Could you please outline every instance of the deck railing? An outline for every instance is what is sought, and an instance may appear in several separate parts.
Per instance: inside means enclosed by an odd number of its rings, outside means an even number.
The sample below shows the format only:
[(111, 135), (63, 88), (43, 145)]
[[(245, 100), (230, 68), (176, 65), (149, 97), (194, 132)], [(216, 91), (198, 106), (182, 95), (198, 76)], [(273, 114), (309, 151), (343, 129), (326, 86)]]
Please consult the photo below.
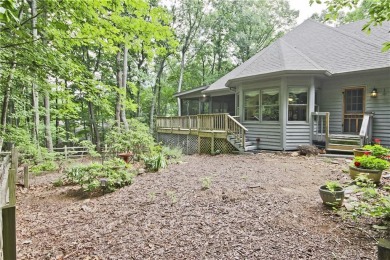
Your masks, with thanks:
[(325, 149), (329, 141), (329, 117), (330, 113), (328, 112), (312, 112), (311, 114), (312, 118), (311, 131), (311, 139), (313, 144), (320, 146), (324, 146)]
[(248, 130), (240, 123), (233, 117), (229, 115), (227, 115), (227, 121), (228, 133), (234, 135), (236, 140), (240, 140), (241, 142), (242, 147), (245, 147), (245, 135)]
[(241, 141), (244, 148), (245, 144), (245, 134), (248, 130), (233, 117), (226, 113), (219, 114), (203, 114), (192, 116), (186, 116), (164, 117), (157, 117), (156, 124), (157, 130), (161, 129), (182, 130), (212, 131), (224, 132), (230, 135), (234, 135), (235, 139)]
[(360, 137), (360, 145), (363, 146), (371, 142), (372, 138), (372, 125), (373, 113), (365, 113), (363, 119), (359, 135)]

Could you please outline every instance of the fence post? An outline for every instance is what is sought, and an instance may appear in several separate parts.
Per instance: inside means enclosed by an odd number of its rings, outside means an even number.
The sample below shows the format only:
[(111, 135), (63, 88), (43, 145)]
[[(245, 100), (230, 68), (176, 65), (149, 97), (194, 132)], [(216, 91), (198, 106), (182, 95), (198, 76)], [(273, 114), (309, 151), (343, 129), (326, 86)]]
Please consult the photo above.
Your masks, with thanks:
[(28, 165), (25, 165), (24, 168), (24, 187), (28, 189), (29, 189), (29, 170)]
[(64, 151), (65, 159), (68, 159), (67, 150), (67, 145), (64, 146)]
[(11, 152), (11, 169), (9, 170), (8, 177), (9, 202), (9, 204), (5, 207), (3, 207), (1, 214), (2, 214), (3, 226), (2, 235), (4, 239), (3, 244), (3, 255), (4, 259), (8, 260), (16, 260), (16, 212), (15, 207), (16, 201), (15, 188), (15, 184), (17, 168), (18, 160), (17, 151), (14, 147)]

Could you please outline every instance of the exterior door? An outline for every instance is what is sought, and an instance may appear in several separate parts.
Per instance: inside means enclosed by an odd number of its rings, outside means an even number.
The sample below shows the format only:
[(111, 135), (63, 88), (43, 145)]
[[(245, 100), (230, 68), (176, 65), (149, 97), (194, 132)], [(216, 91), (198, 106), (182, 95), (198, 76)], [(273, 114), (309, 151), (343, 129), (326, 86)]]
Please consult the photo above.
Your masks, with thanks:
[(347, 134), (359, 134), (362, 123), (364, 114), (365, 101), (364, 98), (364, 88), (360, 87), (361, 88), (349, 88), (344, 90), (344, 104), (343, 127), (343, 132)]

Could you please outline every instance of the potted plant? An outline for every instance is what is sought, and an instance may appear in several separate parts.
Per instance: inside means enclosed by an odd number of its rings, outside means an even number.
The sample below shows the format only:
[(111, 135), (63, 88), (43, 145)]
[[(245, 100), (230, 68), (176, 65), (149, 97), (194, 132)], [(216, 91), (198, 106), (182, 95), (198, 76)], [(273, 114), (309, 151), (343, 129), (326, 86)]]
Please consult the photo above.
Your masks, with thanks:
[(335, 207), (339, 207), (342, 205), (344, 198), (344, 190), (342, 186), (336, 181), (327, 181), (325, 185), (322, 185), (319, 189), (320, 196), (322, 200), (325, 205)]
[(379, 144), (375, 144), (373, 145), (366, 145), (362, 148), (368, 151), (370, 151), (371, 155), (372, 155), (379, 158), (383, 158), (390, 154), (390, 150), (384, 147)]
[(370, 155), (371, 153), (371, 151), (367, 149), (366, 150), (364, 146), (363, 148), (357, 148), (353, 149), (354, 157), (360, 157), (364, 155)]
[(349, 167), (350, 175), (352, 179), (355, 179), (358, 175), (362, 174), (366, 175), (368, 179), (372, 180), (375, 183), (379, 183), (382, 175), (383, 170), (389, 168), (390, 163), (387, 161), (383, 159), (370, 155), (364, 155), (359, 157), (355, 157), (353, 162), (352, 163)]

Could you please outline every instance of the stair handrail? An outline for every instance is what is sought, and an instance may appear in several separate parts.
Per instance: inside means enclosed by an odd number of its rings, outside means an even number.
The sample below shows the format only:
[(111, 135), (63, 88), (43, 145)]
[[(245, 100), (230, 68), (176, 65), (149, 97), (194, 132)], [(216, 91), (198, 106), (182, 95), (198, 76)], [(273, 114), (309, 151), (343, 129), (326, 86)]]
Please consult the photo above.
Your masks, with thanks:
[(236, 138), (240, 138), (241, 140), (242, 147), (245, 149), (245, 135), (247, 131), (248, 133), (248, 129), (235, 119), (235, 118), (228, 114), (226, 114), (226, 119), (227, 125), (226, 123), (227, 131), (227, 132), (231, 132)]
[(364, 114), (362, 123), (361, 128), (359, 133), (360, 139), (360, 145), (363, 146), (369, 142), (372, 138), (372, 119), (374, 115), (374, 113), (370, 112), (371, 113), (366, 113)]

